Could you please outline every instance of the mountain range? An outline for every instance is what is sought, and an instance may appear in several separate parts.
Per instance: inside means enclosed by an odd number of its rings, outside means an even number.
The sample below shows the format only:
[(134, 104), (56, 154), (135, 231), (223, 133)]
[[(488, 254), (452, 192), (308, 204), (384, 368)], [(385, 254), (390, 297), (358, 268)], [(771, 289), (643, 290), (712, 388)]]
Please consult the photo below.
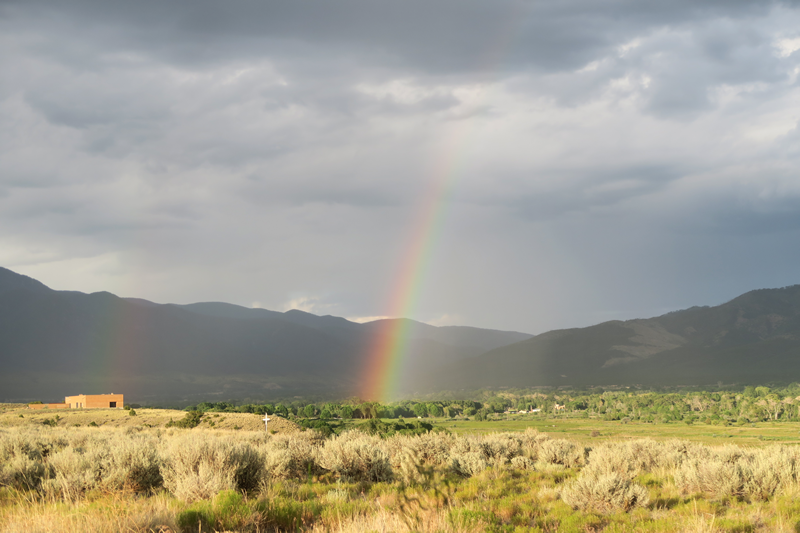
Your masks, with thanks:
[(0, 401), (57, 400), (68, 394), (123, 392), (130, 401), (159, 402), (239, 398), (256, 400), (304, 395), (345, 396), (358, 394), (374, 339), (398, 320), (407, 320), (408, 346), (400, 388), (407, 393), (482, 388), (557, 386), (579, 387), (619, 385), (666, 386), (800, 381), (800, 286), (754, 290), (715, 307), (694, 307), (653, 318), (606, 322), (589, 327), (559, 330), (536, 335), (458, 326), (436, 327), (406, 319), (381, 320), (360, 324), (340, 317), (316, 315), (297, 310), (278, 312), (211, 301), (186, 305), (163, 304), (101, 292), (92, 294), (53, 290), (31, 278), (0, 267)]
[[(332, 316), (319, 316), (294, 309), (283, 313), (216, 302), (183, 305), (159, 304), (136, 298), (122, 298), (106, 292), (88, 294), (70, 291), (56, 291), (30, 278), (0, 267), (0, 400), (58, 399), (68, 394), (121, 391), (131, 397), (154, 401), (172, 401), (190, 398), (262, 398), (298, 395), (352, 395), (360, 392), (363, 372), (376, 336), (399, 319), (380, 320), (363, 324)], [(457, 326), (437, 327), (408, 320), (409, 356), (403, 381), (411, 385), (419, 376), (499, 347), (530, 338), (528, 334)]]

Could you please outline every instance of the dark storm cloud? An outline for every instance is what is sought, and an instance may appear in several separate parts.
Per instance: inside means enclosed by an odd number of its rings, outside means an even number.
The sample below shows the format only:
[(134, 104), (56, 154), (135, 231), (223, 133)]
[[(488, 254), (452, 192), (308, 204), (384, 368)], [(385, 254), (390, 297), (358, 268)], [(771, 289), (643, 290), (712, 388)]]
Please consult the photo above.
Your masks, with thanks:
[[(257, 58), (266, 55), (298, 60), (299, 69), (308, 64), (308, 47), (315, 47), (314, 54), (355, 54), (368, 62), (434, 74), (471, 74), (485, 62), (499, 62), (511, 71), (527, 66), (551, 72), (578, 68), (635, 36), (646, 34), (659, 28), (677, 26), (690, 22), (722, 18), (734, 21), (764, 15), (773, 4), (746, 2), (595, 2), (591, 1), (547, 2), (512, 1), (499, 3), (471, 0), (388, 2), (357, 0), (312, 4), (302, 2), (198, 1), (187, 4), (154, 1), (128, 2), (77, 1), (68, 3), (29, 0), (4, 3), (2, 15), (8, 21), (27, 23), (29, 28), (74, 34), (69, 42), (37, 42), (38, 51), (61, 55), (66, 61), (101, 68), (103, 62), (91, 63), (116, 52), (137, 52), (171, 63), (223, 62)], [(103, 45), (103, 54), (95, 55), (96, 45)]]

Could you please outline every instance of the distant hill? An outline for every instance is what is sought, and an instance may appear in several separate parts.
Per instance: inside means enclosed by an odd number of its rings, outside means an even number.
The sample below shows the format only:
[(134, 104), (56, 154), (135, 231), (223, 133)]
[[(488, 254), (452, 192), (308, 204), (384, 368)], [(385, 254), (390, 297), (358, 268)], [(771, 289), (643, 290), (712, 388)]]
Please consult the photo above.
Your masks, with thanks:
[(695, 307), (654, 318), (607, 322), (590, 327), (552, 331), (538, 335), (463, 327), (436, 327), (406, 319), (391, 319), (359, 324), (340, 317), (316, 315), (297, 310), (281, 312), (210, 302), (185, 305), (159, 304), (136, 298), (121, 298), (106, 292), (90, 294), (53, 290), (30, 278), (0, 267), (0, 401), (58, 400), (67, 394), (121, 392), (141, 403), (204, 399), (260, 399), (301, 395), (352, 395), (360, 391), (360, 379), (375, 336), (405, 320), (408, 350), (400, 387), (404, 392), (510, 387), (618, 385), (703, 385), (720, 383), (800, 382), (800, 286), (752, 291), (717, 307)]
[[(214, 302), (185, 305), (159, 304), (136, 298), (121, 298), (106, 292), (87, 294), (70, 291), (55, 291), (30, 278), (0, 267), (0, 401), (29, 400), (58, 400), (71, 393), (123, 392), (142, 401), (171, 401), (196, 398), (209, 399), (285, 397), (295, 395), (332, 394), (355, 395), (374, 335), (391, 322), (360, 324), (339, 317), (314, 315), (293, 309), (284, 313)], [(411, 327), (413, 359), (421, 363), (405, 377), (410, 380), (437, 370), (444, 365), (479, 355), (487, 350), (517, 342), (531, 335), (473, 328), (438, 328), (414, 322)]]
[(800, 381), (800, 285), (778, 289), (754, 290), (716, 307), (695, 307), (654, 318), (608, 322), (585, 328), (551, 331), (512, 345), (496, 348), (476, 358), (451, 365), (434, 379), (419, 383), (421, 387), (450, 388), (615, 385), (700, 385), (718, 383), (747, 383)]

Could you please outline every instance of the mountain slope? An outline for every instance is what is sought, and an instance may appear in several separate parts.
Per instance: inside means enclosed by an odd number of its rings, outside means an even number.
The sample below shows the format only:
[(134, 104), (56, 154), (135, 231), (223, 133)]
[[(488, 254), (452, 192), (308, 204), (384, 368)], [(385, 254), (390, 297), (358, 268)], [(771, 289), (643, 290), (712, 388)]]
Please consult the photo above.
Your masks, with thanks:
[[(122, 391), (129, 395), (158, 400), (185, 398), (193, 394), (210, 399), (216, 394), (229, 398), (302, 395), (321, 393), (347, 395), (357, 393), (362, 370), (381, 325), (363, 325), (334, 316), (319, 316), (295, 310), (283, 313), (213, 302), (186, 305), (160, 304), (134, 298), (121, 298), (105, 292), (91, 294), (52, 290), (33, 279), (0, 269), (0, 400), (25, 399), (57, 399), (67, 394)], [(448, 333), (436, 339), (437, 328), (421, 324), (429, 333), (414, 346), (414, 353), (429, 369), (484, 352), (484, 347), (515, 343), (521, 334), (479, 330), (471, 332), (477, 347), (471, 347)]]
[(715, 307), (696, 307), (649, 319), (608, 322), (585, 328), (552, 331), (515, 344), (495, 349), (474, 359), (450, 366), (437, 380), (428, 380), (424, 386), (453, 388), (472, 387), (638, 384), (655, 385), (730, 382), (800, 381), (800, 285), (778, 289), (764, 289), (749, 292), (726, 303)]

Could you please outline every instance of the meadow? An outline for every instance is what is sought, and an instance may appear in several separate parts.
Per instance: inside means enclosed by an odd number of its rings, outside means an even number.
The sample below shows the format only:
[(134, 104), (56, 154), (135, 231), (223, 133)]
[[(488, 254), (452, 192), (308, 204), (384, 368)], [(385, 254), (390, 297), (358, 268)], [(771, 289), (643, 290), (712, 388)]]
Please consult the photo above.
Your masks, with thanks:
[[(260, 415), (242, 414), (225, 429), (208, 424), (227, 415), (206, 413), (195, 428), (163, 427), (181, 411), (131, 415), (122, 410), (32, 413), (13, 405), (0, 410), (0, 530), (12, 532), (63, 531), (199, 532), (224, 531), (422, 531), (467, 532), (489, 531), (610, 532), (633, 531), (759, 532), (800, 530), (800, 450), (796, 445), (800, 423), (786, 422), (731, 427), (702, 424), (660, 424), (519, 415), (484, 421), (439, 419), (435, 431), (411, 435), (372, 436), (349, 426), (340, 434), (327, 437), (287, 422), (283, 432), (269, 433), (245, 428), (244, 419), (260, 425)], [(73, 415), (93, 418), (95, 425), (69, 418)]]

